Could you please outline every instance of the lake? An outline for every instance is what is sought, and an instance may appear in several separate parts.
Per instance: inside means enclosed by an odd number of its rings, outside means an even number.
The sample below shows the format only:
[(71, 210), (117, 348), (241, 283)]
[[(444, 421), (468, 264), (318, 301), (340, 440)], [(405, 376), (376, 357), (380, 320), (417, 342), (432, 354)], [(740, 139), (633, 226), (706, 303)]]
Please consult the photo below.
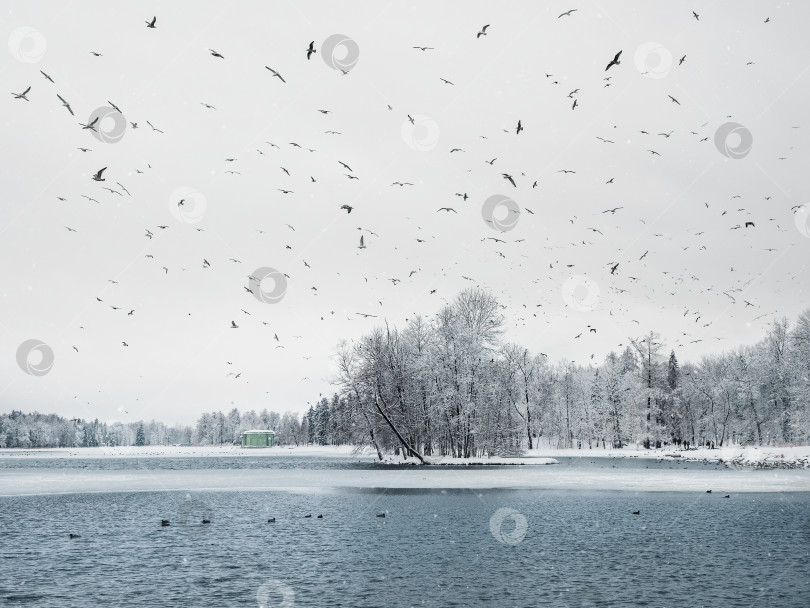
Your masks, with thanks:
[(629, 460), (563, 459), (552, 467), (488, 467), (501, 471), (419, 469), (420, 476), (453, 475), (453, 487), (299, 487), (287, 486), (274, 490), (178, 490), (171, 484), (161, 486), (168, 468), (197, 476), (202, 486), (209, 475), (232, 474), (241, 478), (275, 468), (304, 477), (315, 468), (321, 476), (360, 475), (380, 468), (365, 460), (346, 458), (249, 458), (225, 459), (6, 459), (0, 463), (0, 478), (11, 474), (96, 475), (98, 471), (153, 478), (152, 490), (86, 493), (77, 482), (64, 494), (0, 496), (0, 524), (5, 535), (0, 554), (0, 604), (12, 606), (610, 606), (807, 606), (810, 595), (810, 493), (806, 492), (722, 492), (571, 490), (462, 487), (483, 475), (513, 474), (516, 469), (576, 475), (582, 468), (594, 475), (619, 467), (647, 476), (647, 468), (679, 468), (685, 476), (737, 474), (716, 465)]

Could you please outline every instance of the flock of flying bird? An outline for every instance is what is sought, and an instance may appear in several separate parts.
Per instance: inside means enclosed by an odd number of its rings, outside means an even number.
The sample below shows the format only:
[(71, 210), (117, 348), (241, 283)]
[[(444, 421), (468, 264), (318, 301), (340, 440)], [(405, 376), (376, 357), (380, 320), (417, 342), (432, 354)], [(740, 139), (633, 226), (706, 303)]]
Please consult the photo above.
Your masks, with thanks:
[[(631, 286), (641, 280), (636, 274), (649, 255), (654, 257), (655, 251), (649, 249), (631, 259), (626, 252), (618, 250), (616, 259), (604, 260), (604, 276), (599, 279), (615, 295), (627, 293)], [(603, 220), (626, 213), (625, 206), (611, 204), (608, 208), (599, 210), (593, 214), (593, 222), (602, 221), (595, 225), (583, 224), (581, 218), (574, 215), (567, 220), (572, 226), (581, 228), (582, 232), (577, 241), (570, 241), (567, 248), (588, 247), (594, 243), (590, 238), (607, 238), (605, 232), (612, 229), (614, 236), (618, 236), (620, 226), (608, 226)], [(488, 170), (497, 171), (507, 188), (520, 189), (528, 185), (529, 192), (542, 187), (548, 175), (528, 176), (525, 171), (516, 171), (505, 168), (495, 169), (499, 156), (482, 159)], [(120, 180), (124, 180), (122, 168), (97, 165), (89, 178), (114, 197), (132, 197), (130, 191)], [(723, 210), (715, 215), (721, 218), (727, 216), (734, 218), (727, 230), (756, 230), (757, 225), (751, 211), (743, 206)], [(706, 334), (702, 331), (711, 326), (711, 322), (707, 322), (700, 310), (685, 309), (683, 316), (690, 319), (695, 327), (695, 332), (682, 332), (679, 341), (700, 342)], [(532, 320), (542, 318), (539, 308), (548, 304), (548, 300), (557, 297), (556, 293), (543, 302), (530, 304), (520, 302), (512, 308), (516, 311), (515, 326), (524, 327)], [(664, 270), (664, 294), (673, 295), (686, 284), (690, 282), (699, 283), (700, 279), (696, 274), (676, 273)], [(739, 280), (726, 290), (716, 289), (717, 294), (728, 299), (730, 305), (742, 303), (746, 309), (757, 305), (740, 296), (754, 279)], [(493, 244), (493, 254), (505, 260), (509, 251), (504, 246), (526, 244), (526, 238), (508, 239), (505, 232), (498, 236), (488, 236), (479, 240)], [(615, 73), (623, 68), (623, 48), (606, 58), (605, 68), (601, 76), (601, 87), (609, 87)], [(356, 227), (360, 233), (351, 245), (360, 250), (371, 249), (382, 242), (378, 234), (366, 227)], [(335, 210), (353, 218), (357, 217), (362, 223), (362, 197), (356, 200), (335, 203)], [(283, 156), (285, 145), (311, 154), (318, 151), (295, 142), (280, 145), (268, 141), (269, 148), (257, 148), (256, 152), (263, 157), (275, 150), (278, 155)], [(335, 159), (334, 168), (350, 182), (360, 181), (361, 176), (351, 167), (357, 162), (350, 159)], [(548, 270), (561, 272), (561, 277), (577, 273), (576, 264), (564, 263), (548, 254)], [(531, 120), (516, 119), (513, 129), (502, 129), (508, 137), (528, 137), (523, 133), (532, 130)], [(427, 295), (437, 294), (439, 287), (434, 286), (450, 275), (457, 260), (437, 273)], [(62, 93), (54, 91), (41, 93), (59, 102), (71, 117), (75, 116), (74, 109)], [(21, 92), (11, 92), (15, 100), (30, 102), (33, 94), (39, 94), (38, 88), (28, 84)], [(661, 138), (662, 144), (674, 136), (675, 130), (652, 133), (646, 130), (639, 130), (639, 134), (651, 141), (655, 138)], [(227, 168), (223, 173), (235, 176), (241, 175), (239, 157), (224, 158)], [(302, 61), (309, 61), (318, 52), (314, 40), (300, 46)], [(577, 87), (560, 97), (570, 100), (570, 109), (575, 112), (580, 106), (579, 98), (581, 87)], [(498, 25), (486, 24), (474, 33), (474, 44), (484, 44), (481, 39), (490, 35)], [(467, 203), (468, 199), (479, 200), (482, 193), (470, 193), (463, 187), (460, 192), (448, 193), (448, 197), (456, 197), (463, 203)], [(264, 65), (271, 79), (277, 79), (279, 86), (288, 84), (289, 78), (275, 67)], [(414, 175), (409, 180), (400, 178), (390, 183), (390, 188), (416, 188), (419, 181)], [(700, 143), (709, 142), (712, 133), (698, 130), (706, 127), (708, 123), (704, 123), (688, 134)], [(86, 123), (78, 122), (79, 132), (89, 131), (98, 133), (102, 127), (98, 117)], [(347, 315), (347, 320), (354, 318), (374, 319), (384, 316), (382, 308), (375, 314), (366, 310)], [(145, 228), (144, 239), (153, 240), (157, 232), (170, 229), (169, 223)], [(96, 296), (97, 303), (110, 306), (112, 310), (128, 311), (126, 316), (135, 316), (136, 308), (129, 306), (116, 306)], [(599, 182), (604, 188), (609, 188), (623, 177), (616, 175), (605, 175)], [(379, 281), (390, 282), (394, 288), (404, 280), (391, 276), (371, 277), (373, 283)], [(447, 153), (453, 159), (465, 156), (465, 149), (461, 145), (450, 147)], [(555, 170), (562, 178), (577, 176), (579, 169), (566, 167)], [(459, 210), (450, 203), (437, 207), (435, 213), (458, 214)], [(92, 203), (101, 204), (98, 190), (80, 194), (83, 198)], [(223, 321), (225, 327), (235, 330), (242, 328), (243, 321), (232, 318)], [(578, 339), (584, 335), (597, 334), (597, 328), (588, 325), (571, 338)], [(250, 275), (239, 275), (242, 281), (243, 297), (249, 297), (253, 295), (250, 287), (245, 286)], [(155, 16), (145, 21), (147, 29), (160, 31), (159, 19)], [(285, 348), (279, 336), (284, 330), (273, 328), (274, 348)], [(414, 113), (403, 112), (402, 120), (416, 127), (418, 123)], [(281, 197), (295, 194), (294, 185), (276, 188)], [(545, 73), (545, 79), (541, 75), (538, 80), (549, 82), (553, 87), (561, 84), (553, 74)], [(522, 206), (519, 212), (530, 216), (540, 213), (531, 204)], [(419, 44), (411, 47), (422, 53), (434, 52), (436, 47)], [(578, 9), (571, 9), (559, 15), (558, 19), (575, 19)], [(432, 238), (420, 233), (413, 240), (418, 248)], [(57, 81), (44, 71), (40, 71), (41, 76), (45, 79), (49, 87), (57, 87)], [(651, 144), (645, 151), (654, 157), (662, 157), (666, 151), (662, 152)], [(787, 231), (778, 222), (777, 218), (771, 217), (764, 219), (780, 232)], [(217, 260), (211, 256), (214, 263), (241, 264), (240, 259), (232, 258)], [(209, 48), (210, 56), (219, 61), (227, 61), (224, 54)], [(615, 139), (599, 136), (595, 136), (602, 146), (615, 144)], [(207, 271), (213, 266), (207, 257), (199, 261), (201, 271)], [(242, 371), (228, 371), (226, 376), (235, 380), (242, 378)], [(343, 135), (343, 131), (330, 129), (325, 131), (324, 135), (339, 137)], [(166, 131), (157, 128), (149, 121), (144, 121), (154, 132), (165, 136)], [(318, 320), (323, 321), (335, 315), (336, 310), (327, 310)], [(289, 179), (291, 171), (280, 163), (278, 171)], [(315, 108), (326, 120), (333, 111), (329, 109)], [(628, 316), (631, 310), (618, 304), (615, 309), (617, 313), (621, 312)], [(180, 209), (189, 203), (185, 198), (179, 198), (174, 204)], [(206, 102), (199, 102), (206, 110), (217, 111), (217, 107)], [(236, 306), (244, 317), (253, 317), (251, 312), (240, 306)], [(533, 281), (539, 288), (546, 284), (547, 276)], [(460, 278), (474, 285), (479, 283), (471, 277), (462, 274)], [(667, 96), (671, 103), (680, 106), (681, 102), (672, 94)], [(408, 280), (421, 271), (421, 266), (409, 271)], [(313, 268), (306, 259), (300, 258), (303, 269)], [(166, 276), (170, 271), (170, 267), (166, 265), (157, 270)], [(453, 80), (441, 78), (442, 85), (455, 86)], [(107, 100), (108, 105), (116, 111), (124, 115), (117, 105)], [(705, 209), (714, 211), (714, 203), (704, 202)], [(320, 179), (310, 174), (308, 183), (315, 184)], [(530, 257), (512, 248), (516, 256), (528, 259)], [(84, 154), (93, 150), (84, 146), (76, 148)], [(71, 233), (79, 233), (78, 229), (72, 226), (64, 226)], [(291, 235), (296, 232), (295, 226), (285, 224)], [(703, 291), (709, 292), (716, 288), (711, 286), (702, 286)], [(154, 261), (154, 254), (148, 252), (144, 258)], [(309, 289), (317, 296), (318, 286), (312, 285)], [(655, 233), (654, 237), (669, 238), (665, 233)], [(700, 251), (707, 251), (707, 243), (701, 242)], [(129, 122), (130, 128), (138, 129), (138, 122)], [(686, 60), (685, 53), (678, 62), (679, 68)], [(121, 341), (122, 347), (129, 347), (128, 338)], [(697, 230), (692, 236), (698, 238), (705, 233)], [(619, 284), (612, 279), (622, 277), (626, 282)], [(103, 57), (102, 53), (89, 51), (95, 57)], [(68, 197), (58, 196), (59, 201), (68, 202)], [(387, 105), (386, 112), (394, 112), (392, 105)], [(286, 242), (285, 249), (292, 250), (294, 246)], [(700, 14), (693, 13), (693, 18), (699, 22)], [(143, 169), (135, 169), (135, 174), (143, 174)], [(646, 226), (646, 220), (642, 218), (636, 220)], [(265, 326), (271, 326), (268, 321), (258, 321)], [(553, 319), (545, 318), (546, 325), (552, 323)], [(551, 249), (542, 245), (536, 250)], [(777, 248), (767, 248), (767, 252), (774, 252)], [(257, 229), (258, 234), (264, 234), (265, 230)], [(233, 362), (227, 360), (226, 365), (232, 366)], [(73, 349), (78, 353), (80, 349), (74, 345)], [(365, 283), (369, 283), (369, 277), (364, 277)], [(610, 309), (610, 316), (614, 316), (614, 310)], [(490, 136), (479, 135), (484, 140)], [(348, 75), (348, 71), (343, 70), (343, 75)], [(204, 228), (195, 228), (202, 233)], [(384, 307), (381, 299), (378, 306)], [(369, 255), (361, 251), (358, 255)], [(302, 335), (291, 337), (302, 339)], [(681, 248), (688, 250), (692, 245)], [(369, 244), (367, 236), (373, 239)], [(285, 275), (291, 281), (293, 276)], [(718, 341), (724, 338), (714, 336)], [(630, 320), (638, 325), (638, 320)], [(594, 81), (598, 82), (597, 78), (594, 74)], [(741, 196), (735, 194), (732, 199)], [(519, 261), (521, 267), (525, 262)], [(525, 200), (533, 200), (526, 196)], [(609, 193), (604, 198), (611, 197)], [(473, 168), (466, 171), (473, 172)], [(504, 297), (509, 300), (508, 294)], [(110, 280), (113, 284), (118, 282)]]

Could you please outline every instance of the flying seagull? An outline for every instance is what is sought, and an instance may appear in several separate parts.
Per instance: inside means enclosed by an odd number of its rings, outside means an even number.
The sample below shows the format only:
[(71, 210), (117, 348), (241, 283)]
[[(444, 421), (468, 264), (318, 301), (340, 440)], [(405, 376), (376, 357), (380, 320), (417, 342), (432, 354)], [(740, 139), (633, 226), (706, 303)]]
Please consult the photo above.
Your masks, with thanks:
[(225, 57), (213, 49), (209, 49), (211, 48), (208, 49), (213, 57), (225, 59), (223, 58)]
[(620, 59), (619, 61), (620, 56), (622, 53), (621, 49), (607, 65), (605, 69), (606, 72), (611, 66), (615, 65), (619, 65), (620, 63)]
[(286, 83), (285, 79), (281, 76), (281, 74), (272, 68), (268, 67), (270, 66), (265, 66), (266, 69), (270, 71), (273, 75), (273, 76), (278, 78), (284, 83)]
[(483, 35), (487, 35), (487, 33), (486, 31), (489, 26), (489, 24), (483, 26), (480, 32), (478, 32), (476, 38), (480, 38)]
[(40, 70), (40, 73), (48, 80), (52, 83), (54, 83), (53, 79), (46, 73), (44, 71)]
[(108, 168), (106, 166), (95, 173), (92, 178), (95, 181), (105, 181), (105, 180), (102, 176), (103, 172)]
[(350, 214), (353, 209), (353, 207), (349, 205), (345, 204), (340, 207), (341, 210), (346, 210), (348, 215), (349, 214)]
[(75, 115), (71, 108), (69, 103), (63, 98), (58, 94), (57, 95), (57, 96), (62, 103), (63, 106), (67, 108), (71, 115)]
[(27, 101), (30, 101), (27, 97), (28, 92), (32, 89), (30, 85), (26, 90), (21, 93), (17, 94), (18, 93), (11, 93), (14, 97), (16, 99), (23, 99)]
[(147, 24), (147, 28), (154, 29), (156, 28), (156, 17), (155, 15), (151, 21), (152, 22), (146, 21), (145, 23)]
[(558, 19), (563, 17), (564, 16), (570, 16), (572, 13), (577, 11), (577, 9), (572, 9), (565, 12), (564, 12), (558, 16)]
[(516, 130), (516, 134), (519, 134), (523, 129), (522, 125), (521, 120), (519, 120), (517, 126)]
[(508, 180), (515, 188), (516, 186), (516, 184), (512, 176), (508, 174), (504, 173), (502, 175), (503, 178)]
[(311, 41), (306, 51), (308, 60), (310, 59), (311, 55), (317, 52), (314, 47), (314, 41)]

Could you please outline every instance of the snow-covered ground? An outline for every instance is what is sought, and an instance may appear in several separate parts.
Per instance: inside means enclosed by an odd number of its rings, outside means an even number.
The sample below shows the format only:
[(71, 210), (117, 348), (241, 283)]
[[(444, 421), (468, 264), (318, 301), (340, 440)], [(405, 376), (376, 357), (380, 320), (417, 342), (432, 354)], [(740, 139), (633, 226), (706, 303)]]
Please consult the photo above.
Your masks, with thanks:
[[(774, 447), (747, 447), (733, 446), (714, 449), (703, 448), (684, 450), (665, 448), (648, 450), (638, 446), (629, 446), (621, 449), (603, 448), (584, 449), (543, 447), (528, 451), (521, 458), (489, 458), (457, 459), (449, 457), (427, 457), (432, 464), (455, 465), (485, 464), (490, 465), (556, 464), (555, 458), (565, 457), (598, 458), (637, 458), (721, 462), (734, 466), (810, 468), (810, 446)], [(309, 446), (261, 448), (242, 448), (235, 446), (125, 446), (119, 447), (33, 449), (0, 449), (0, 458), (54, 458), (67, 459), (183, 457), (278, 457), (289, 456), (331, 458), (353, 457), (376, 460), (376, 452), (371, 448), (364, 448), (359, 451), (352, 446)], [(400, 464), (404, 462), (401, 456), (388, 455), (385, 459), (386, 464)], [(409, 458), (407, 463), (414, 463), (415, 459)]]
[(599, 448), (589, 449), (570, 449), (540, 448), (528, 451), (526, 455), (539, 457), (632, 458), (665, 459), (689, 461), (723, 462), (732, 466), (763, 467), (810, 468), (810, 446), (770, 447), (742, 446), (731, 446), (713, 449), (703, 448), (684, 450), (673, 448), (649, 449), (637, 446), (630, 446), (620, 449), (603, 449)]
[[(79, 448), (8, 449), (0, 449), (0, 458), (46, 458), (69, 459), (134, 458), (176, 457), (181, 458), (208, 457), (238, 457), (242, 456), (261, 457), (295, 456), (306, 457), (351, 457), (357, 450), (352, 446), (310, 446), (259, 448), (245, 448), (226, 446), (135, 446)], [(368, 457), (376, 455), (373, 449), (364, 448), (357, 456)]]

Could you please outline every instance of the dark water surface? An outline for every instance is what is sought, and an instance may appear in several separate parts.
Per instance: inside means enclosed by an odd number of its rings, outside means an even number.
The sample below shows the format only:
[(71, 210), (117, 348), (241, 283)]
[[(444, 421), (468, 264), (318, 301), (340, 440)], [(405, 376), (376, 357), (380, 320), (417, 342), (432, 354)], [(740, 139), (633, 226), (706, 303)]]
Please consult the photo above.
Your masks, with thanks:
[[(769, 606), (804, 607), (810, 605), (810, 493), (722, 495), (718, 493), (507, 490), (342, 490), (299, 492), (148, 492), (0, 497), (0, 606), (419, 606)], [(212, 469), (212, 460), (226, 465), (228, 459), (166, 459), (149, 459), (149, 465), (195, 466)], [(629, 460), (588, 462), (584, 458), (571, 466), (692, 466)], [(337, 459), (309, 459), (328, 467), (356, 466)], [(116, 467), (128, 459), (95, 460), (94, 467)], [(237, 469), (252, 461), (239, 457), (229, 464)], [(254, 466), (266, 466), (269, 459), (257, 458)]]

